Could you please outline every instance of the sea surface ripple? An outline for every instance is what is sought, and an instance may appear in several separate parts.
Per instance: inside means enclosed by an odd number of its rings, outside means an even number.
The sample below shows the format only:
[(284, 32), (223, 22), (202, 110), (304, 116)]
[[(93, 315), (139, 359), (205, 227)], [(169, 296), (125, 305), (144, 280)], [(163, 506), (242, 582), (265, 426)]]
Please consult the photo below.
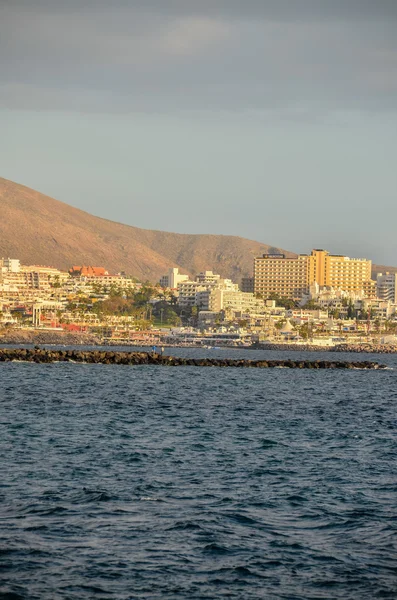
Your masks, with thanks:
[[(58, 364), (0, 363), (0, 596), (1, 600), (171, 599), (368, 599), (397, 597), (397, 356), (328, 355), (321, 353), (320, 359), (376, 359), (389, 365), (390, 371), (254, 369)], [(222, 350), (209, 355), (256, 358), (266, 353)], [(179, 354), (201, 356), (205, 351), (179, 350)], [(277, 359), (279, 352), (265, 355)], [(318, 356), (305, 354), (307, 360)]]

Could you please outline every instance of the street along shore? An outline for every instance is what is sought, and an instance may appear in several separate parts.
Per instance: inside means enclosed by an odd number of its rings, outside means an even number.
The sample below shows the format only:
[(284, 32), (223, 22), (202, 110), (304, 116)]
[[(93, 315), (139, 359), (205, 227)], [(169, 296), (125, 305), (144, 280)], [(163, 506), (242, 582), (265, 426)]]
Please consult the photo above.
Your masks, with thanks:
[(176, 367), (181, 366), (216, 367), (263, 368), (272, 368), (281, 367), (293, 369), (385, 369), (387, 366), (371, 361), (329, 361), (316, 360), (312, 361), (304, 360), (260, 360), (204, 358), (200, 359), (166, 356), (152, 352), (124, 352), (97, 350), (78, 350), (74, 349), (66, 350), (47, 349), (35, 347), (36, 348), (0, 348), (0, 362), (20, 361), (38, 363), (72, 362), (76, 363), (116, 365), (152, 365)]

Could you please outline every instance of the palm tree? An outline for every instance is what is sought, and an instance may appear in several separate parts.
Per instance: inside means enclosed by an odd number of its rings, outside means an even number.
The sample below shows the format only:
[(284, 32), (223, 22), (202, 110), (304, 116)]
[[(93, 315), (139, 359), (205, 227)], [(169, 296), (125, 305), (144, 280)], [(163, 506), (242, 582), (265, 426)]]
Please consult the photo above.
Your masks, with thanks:
[(387, 319), (386, 319), (384, 323), (385, 331), (387, 333), (389, 333), (396, 329), (397, 325), (395, 322), (394, 322), (389, 318)]

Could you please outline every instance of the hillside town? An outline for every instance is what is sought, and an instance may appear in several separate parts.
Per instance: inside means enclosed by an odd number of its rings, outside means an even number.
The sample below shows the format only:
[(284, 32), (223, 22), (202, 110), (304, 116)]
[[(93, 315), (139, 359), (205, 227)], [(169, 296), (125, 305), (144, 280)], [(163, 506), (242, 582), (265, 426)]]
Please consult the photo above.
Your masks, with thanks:
[(15, 331), (27, 331), (90, 334), (103, 344), (155, 345), (264, 347), (269, 344), (326, 347), (344, 344), (379, 345), (397, 346), (397, 273), (376, 273), (376, 279), (371, 278), (371, 261), (330, 254), (323, 249), (315, 249), (309, 254), (292, 258), (279, 254), (266, 254), (253, 259), (253, 276), (244, 278), (238, 283), (206, 269), (193, 277), (179, 272), (177, 267), (171, 268), (156, 284), (140, 281), (124, 272), (110, 274), (105, 266), (73, 265), (66, 272), (50, 266), (22, 265), (17, 257), (0, 259), (0, 332), (4, 339)]

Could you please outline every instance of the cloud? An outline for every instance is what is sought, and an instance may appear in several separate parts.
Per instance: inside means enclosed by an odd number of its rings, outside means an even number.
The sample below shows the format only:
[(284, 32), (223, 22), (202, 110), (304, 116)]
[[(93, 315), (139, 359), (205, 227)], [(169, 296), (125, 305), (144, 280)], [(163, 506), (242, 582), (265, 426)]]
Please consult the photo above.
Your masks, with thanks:
[(3, 0), (3, 6), (43, 13), (53, 12), (59, 14), (91, 14), (101, 12), (113, 13), (127, 10), (136, 13), (148, 13), (166, 16), (188, 16), (197, 15), (227, 19), (248, 20), (266, 19), (280, 21), (321, 21), (328, 20), (348, 21), (397, 19), (397, 4), (394, 0), (264, 0), (195, 0), (116, 0), (110, 4), (108, 0), (34, 0)]
[(149, 0), (141, 1), (69, 0), (63, 3), (52, 0), (3, 0), (0, 11), (0, 54), (3, 58), (0, 67), (0, 105), (10, 107), (67, 109), (116, 111), (125, 110), (279, 110), (318, 111), (359, 109), (380, 111), (396, 109), (397, 95), (397, 2), (393, 0), (302, 0), (298, 1), (270, 0)]
[(9, 62), (2, 65), (3, 70), (13, 71), (15, 67), (24, 68), (31, 65), (39, 72), (54, 66), (61, 69), (70, 67), (77, 73), (88, 64), (102, 66), (117, 64), (146, 65), (154, 61), (160, 63), (167, 57), (191, 56), (201, 52), (207, 53), (209, 49), (227, 36), (229, 27), (225, 23), (204, 17), (196, 17), (188, 16), (163, 19), (139, 15), (129, 10), (120, 10), (109, 15), (105, 12), (99, 12), (93, 15), (87, 12), (81, 14), (70, 12), (61, 16), (57, 11), (40, 12), (10, 8), (3, 15), (3, 22), (8, 21), (11, 27), (4, 27), (0, 41), (0, 48), (3, 55), (9, 57)]

